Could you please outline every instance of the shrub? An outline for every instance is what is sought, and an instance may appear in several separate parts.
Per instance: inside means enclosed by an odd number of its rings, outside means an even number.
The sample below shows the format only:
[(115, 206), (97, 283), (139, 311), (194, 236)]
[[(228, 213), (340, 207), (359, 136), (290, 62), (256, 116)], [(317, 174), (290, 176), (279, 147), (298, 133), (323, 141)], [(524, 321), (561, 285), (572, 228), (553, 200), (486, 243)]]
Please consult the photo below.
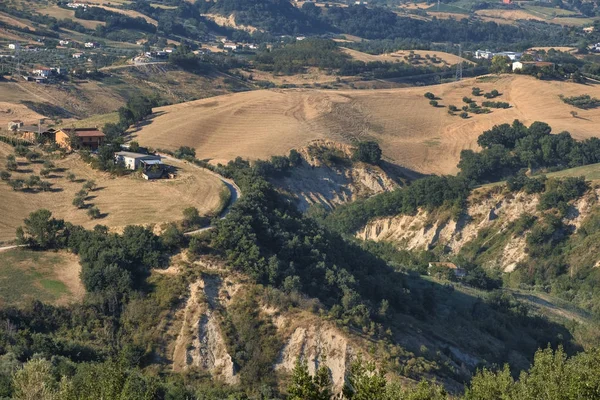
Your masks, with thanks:
[(67, 177), (68, 180), (72, 182), (76, 179), (76, 175), (73, 173), (68, 173), (66, 177)]
[(76, 195), (73, 200), (72, 203), (74, 206), (80, 209), (84, 207), (85, 205), (84, 197), (80, 196), (81, 195)]
[(48, 169), (46, 170), (51, 170), (55, 168), (55, 167), (54, 163), (48, 160), (43, 163), (43, 168)]
[(173, 153), (174, 157), (181, 159), (186, 158), (195, 158), (196, 154), (195, 149), (192, 148), (188, 146), (182, 146)]
[(371, 141), (367, 141), (359, 143), (353, 154), (353, 159), (375, 165), (379, 163), (381, 159), (382, 152), (380, 147), (377, 142)]
[(15, 191), (20, 189), (23, 188), (24, 184), (25, 183), (23, 179), (16, 179), (8, 181), (8, 182), (12, 189), (15, 190)]
[(18, 165), (16, 161), (13, 156), (13, 159), (8, 159), (6, 165), (6, 169), (10, 171), (15, 171), (18, 169)]
[(474, 101), (470, 98), (465, 96), (462, 100), (463, 102), (468, 104), (473, 102)]
[(294, 149), (292, 149), (289, 154), (288, 156), (290, 164), (290, 165), (294, 167), (302, 164), (302, 157), (298, 151)]
[(0, 174), (0, 180), (4, 181), (8, 181), (11, 177), (11, 174), (7, 171), (1, 171)]
[(458, 111), (458, 108), (454, 105), (449, 105), (448, 108), (450, 111), (454, 112)]
[(198, 209), (194, 207), (189, 207), (183, 210), (183, 216), (184, 218), (183, 223), (184, 227), (188, 228), (193, 227), (197, 225), (201, 222), (201, 217), (200, 217)]
[(431, 100), (429, 103), (430, 105), (434, 107), (438, 107), (438, 101), (434, 100)]
[(40, 172), (40, 175), (44, 177), (48, 177), (51, 171), (50, 170), (50, 169), (43, 168)]
[(472, 90), (472, 95), (476, 96), (480, 96), (482, 95), (482, 91), (481, 89), (477, 87), (473, 87)]
[(489, 101), (485, 101), (481, 104), (485, 107), (498, 108), (506, 109), (510, 108), (510, 104), (506, 102), (497, 102)]
[(100, 210), (96, 206), (90, 207), (87, 212), (87, 215), (92, 219), (96, 219), (100, 218), (101, 214)]
[(14, 149), (16, 155), (20, 157), (25, 157), (26, 155), (29, 151), (26, 146), (21, 145), (17, 145)]
[(462, 112), (459, 114), (461, 118), (465, 119), (468, 118), (469, 114), (468, 113), (463, 111), (464, 112)]
[(47, 181), (40, 181), (38, 185), (39, 189), (45, 192), (50, 190), (51, 188), (51, 183)]
[(25, 156), (28, 161), (31, 162), (32, 162), (40, 158), (40, 154), (34, 151), (29, 151)]
[(32, 188), (38, 185), (41, 181), (40, 177), (36, 175), (31, 175), (27, 180), (25, 183), (28, 188)]
[(425, 98), (432, 100), (433, 100), (437, 97), (432, 93), (430, 92), (426, 92), (424, 95)]
[(83, 189), (88, 190), (92, 190), (92, 191), (96, 188), (96, 184), (95, 181), (91, 180), (89, 180), (83, 185)]

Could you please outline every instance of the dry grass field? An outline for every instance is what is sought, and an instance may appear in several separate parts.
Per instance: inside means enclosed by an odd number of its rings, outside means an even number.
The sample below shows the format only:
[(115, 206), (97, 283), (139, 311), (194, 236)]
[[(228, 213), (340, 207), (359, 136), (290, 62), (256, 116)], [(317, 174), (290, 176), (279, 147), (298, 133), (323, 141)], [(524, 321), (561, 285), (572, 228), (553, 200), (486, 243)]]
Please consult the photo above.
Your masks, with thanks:
[[(47, 180), (53, 184), (53, 192), (40, 192), (14, 191), (4, 182), (0, 182), (0, 242), (14, 240), (16, 227), (22, 225), (22, 221), (31, 212), (41, 208), (47, 208), (57, 217), (90, 229), (97, 224), (106, 225), (117, 230), (127, 225), (161, 223), (182, 219), (182, 209), (192, 206), (197, 207), (201, 214), (209, 215), (220, 207), (220, 196), (225, 187), (218, 178), (193, 166), (178, 164), (178, 178), (171, 180), (163, 180), (147, 181), (140, 177), (133, 175), (121, 177), (113, 177), (109, 174), (94, 170), (80, 160), (78, 155), (72, 155), (62, 160), (54, 160), (56, 167), (65, 170), (52, 173)], [(102, 219), (92, 220), (86, 215), (86, 209), (76, 209), (72, 204), (73, 199), (86, 180), (95, 180), (98, 189), (90, 192), (86, 204), (94, 204), (104, 215)], [(25, 179), (32, 174), (39, 175), (42, 164), (29, 163), (23, 158), (19, 158), (19, 172), (12, 173), (12, 177)], [(13, 147), (0, 142), (0, 169), (4, 169), (7, 155), (13, 153)], [(65, 176), (69, 173), (75, 173), (77, 181), (69, 182)]]
[(99, 25), (105, 25), (105, 22), (89, 20), (74, 18), (75, 12), (74, 10), (66, 9), (60, 7), (56, 5), (49, 5), (49, 6), (37, 8), (36, 10), (39, 14), (46, 15), (59, 19), (70, 19), (79, 23), (88, 29), (95, 29)]
[[(461, 149), (477, 149), (476, 139), (481, 133), (494, 125), (519, 119), (527, 124), (537, 121), (544, 121), (550, 124), (556, 133), (567, 130), (579, 140), (599, 134), (600, 110), (577, 110), (580, 118), (573, 118), (569, 112), (576, 109), (562, 102), (558, 95), (571, 96), (585, 94), (600, 98), (600, 86), (540, 80), (527, 76), (505, 75), (500, 77), (493, 76), (434, 86), (371, 91), (283, 90), (255, 91), (217, 97), (160, 108), (151, 123), (132, 135), (143, 145), (173, 149), (183, 145), (195, 147), (199, 158), (209, 159), (213, 162), (225, 162), (239, 156), (250, 158), (265, 158), (275, 154), (286, 154), (290, 149), (304, 146), (312, 140), (325, 138), (346, 143), (364, 139), (373, 139), (379, 142), (386, 158), (407, 168), (423, 173), (455, 173)], [(512, 108), (504, 110), (493, 110), (491, 114), (473, 115), (467, 119), (449, 115), (445, 107), (431, 107), (423, 96), (428, 90), (441, 97), (440, 105), (446, 106), (451, 104), (461, 107), (463, 96), (470, 96), (473, 85), (487, 91), (497, 89), (503, 94), (498, 100), (511, 103)]]
[[(137, 11), (133, 10), (126, 10), (112, 7), (104, 5), (98, 5), (95, 7), (98, 7), (106, 9), (106, 10), (121, 14), (128, 16), (132, 18), (143, 18), (147, 22), (155, 26), (159, 25), (158, 24), (156, 20), (141, 13)], [(111, 3), (106, 3), (109, 4)]]
[[(402, 50), (391, 53), (377, 55), (373, 55), (347, 48), (342, 48), (342, 50), (357, 60), (365, 62), (385, 61), (392, 62), (407, 62), (411, 52), (420, 57), (419, 59), (423, 65), (436, 65), (426, 58), (427, 56), (431, 57), (435, 57), (440, 60), (445, 64), (454, 65), (461, 61), (471, 63), (471, 62), (463, 58), (453, 54), (439, 51), (419, 50), (407, 51), (409, 50)], [(439, 66), (442, 64), (436, 64)]]
[(79, 277), (81, 268), (77, 256), (66, 252), (50, 252), (34, 251), (23, 249), (15, 249), (0, 253), (0, 305), (21, 305), (31, 300), (38, 300), (53, 304), (62, 305), (82, 300), (85, 291)]

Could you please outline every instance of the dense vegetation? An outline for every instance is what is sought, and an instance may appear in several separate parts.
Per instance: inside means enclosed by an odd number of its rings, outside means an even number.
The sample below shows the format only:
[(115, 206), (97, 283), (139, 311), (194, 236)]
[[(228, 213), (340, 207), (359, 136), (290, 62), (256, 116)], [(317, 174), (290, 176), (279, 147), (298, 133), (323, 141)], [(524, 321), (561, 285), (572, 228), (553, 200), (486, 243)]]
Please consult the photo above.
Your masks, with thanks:
[(500, 180), (512, 175), (522, 168), (537, 169), (546, 168), (561, 169), (585, 165), (600, 162), (600, 139), (592, 138), (579, 142), (572, 138), (568, 132), (563, 132), (559, 134), (551, 134), (551, 127), (541, 122), (535, 122), (527, 127), (515, 119), (512, 125), (506, 124), (495, 126), (481, 135), (478, 139), (478, 144), (484, 149), (478, 153), (471, 150), (463, 150), (458, 166), (461, 171), (459, 175), (474, 183), (489, 182)]

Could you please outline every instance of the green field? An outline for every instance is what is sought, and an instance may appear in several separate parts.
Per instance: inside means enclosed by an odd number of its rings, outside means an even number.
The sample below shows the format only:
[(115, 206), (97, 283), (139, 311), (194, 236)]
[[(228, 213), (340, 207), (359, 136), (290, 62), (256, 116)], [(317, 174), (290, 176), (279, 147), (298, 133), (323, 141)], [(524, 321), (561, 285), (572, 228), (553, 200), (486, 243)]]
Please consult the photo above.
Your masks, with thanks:
[[(567, 169), (560, 171), (544, 174), (549, 178), (575, 177), (584, 176), (587, 181), (591, 181), (600, 180), (600, 163)], [(498, 181), (500, 182), (495, 182), (478, 186), (478, 188), (490, 188), (495, 186), (502, 185), (506, 183), (506, 181)], [(541, 174), (537, 174), (533, 176), (539, 176), (543, 174)]]
[(21, 249), (15, 249), (0, 253), (0, 304), (21, 305), (30, 300), (38, 300), (49, 303), (63, 303), (73, 301), (78, 295), (78, 286), (80, 286), (78, 275), (78, 264), (73, 260), (73, 256), (65, 253), (44, 252)]
[(451, 13), (460, 14), (469, 14), (469, 10), (454, 5), (444, 4), (440, 4), (439, 9), (438, 11), (438, 5), (436, 4), (426, 9), (426, 11), (433, 12), (439, 12)]
[(107, 123), (116, 123), (120, 120), (117, 112), (113, 112), (111, 113), (94, 115), (94, 116), (80, 120), (65, 121), (65, 124), (69, 127), (81, 128), (90, 127), (97, 127), (101, 128)]

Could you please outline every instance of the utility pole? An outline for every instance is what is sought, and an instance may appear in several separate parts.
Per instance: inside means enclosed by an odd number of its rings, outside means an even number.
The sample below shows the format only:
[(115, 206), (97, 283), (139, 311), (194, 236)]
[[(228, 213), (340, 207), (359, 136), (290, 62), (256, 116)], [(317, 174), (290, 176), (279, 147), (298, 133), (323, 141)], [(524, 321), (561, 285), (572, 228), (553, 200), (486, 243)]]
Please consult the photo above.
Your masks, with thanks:
[(459, 62), (457, 63), (455, 80), (458, 81), (462, 80), (463, 76), (463, 72), (462, 53), (462, 46), (463, 45), (459, 44), (459, 50), (458, 54), (459, 58)]

